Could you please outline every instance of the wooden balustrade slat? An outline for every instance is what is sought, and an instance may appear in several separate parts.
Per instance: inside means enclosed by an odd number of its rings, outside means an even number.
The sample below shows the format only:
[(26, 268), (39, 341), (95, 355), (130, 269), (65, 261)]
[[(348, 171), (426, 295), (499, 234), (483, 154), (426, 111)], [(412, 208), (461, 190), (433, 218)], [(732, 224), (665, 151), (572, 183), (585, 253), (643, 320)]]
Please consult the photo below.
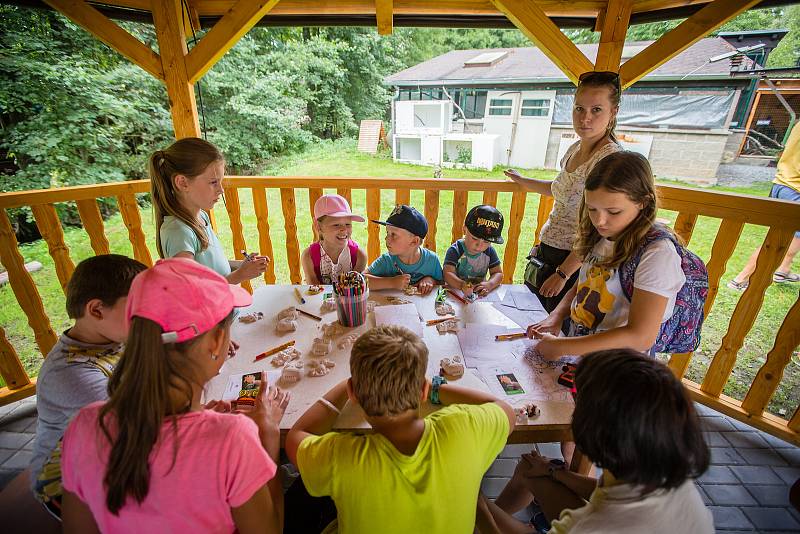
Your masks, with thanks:
[(266, 284), (274, 284), (276, 280), (275, 271), (275, 261), (273, 247), (270, 235), (269, 215), (266, 195), (266, 191), (264, 187), (256, 187), (251, 189), (252, 193), (254, 209), (257, 221), (257, 227), (259, 238), (260, 254), (270, 258), (264, 276)]
[(688, 246), (690, 242), (694, 228), (696, 224), (698, 216), (696, 213), (680, 212), (677, 217), (673, 228), (676, 234), (681, 237), (684, 243)]
[(704, 315), (708, 317), (719, 289), (720, 280), (726, 269), (727, 263), (735, 249), (744, 226), (743, 222), (725, 219), (721, 222), (713, 245), (709, 262), (707, 264), (707, 268), (709, 280), (709, 292), (704, 307)]
[(513, 278), (517, 263), (519, 239), (521, 233), (521, 229), (527, 197), (527, 193), (523, 190), (512, 193), (512, 201), (509, 215), (507, 219), (508, 223), (508, 233), (505, 245), (503, 261), (503, 281), (508, 284), (513, 283)]
[(395, 204), (398, 205), (402, 204), (405, 205), (410, 205), (410, 197), (411, 191), (407, 188), (397, 188), (395, 195)]
[(110, 253), (109, 243), (104, 233), (104, 225), (97, 201), (92, 199), (80, 200), (76, 201), (77, 208), (84, 228), (89, 236), (92, 248), (96, 255), (102, 255)]
[(737, 355), (746, 335), (750, 331), (762, 305), (765, 291), (772, 282), (773, 273), (782, 260), (793, 235), (792, 231), (773, 227), (768, 232), (758, 258), (755, 270), (749, 280), (749, 285), (738, 301), (730, 320), (729, 327), (711, 363), (701, 386), (703, 392), (716, 397), (720, 395), (736, 362)]
[(4, 328), (0, 327), (0, 374), (6, 383), (9, 390), (15, 390), (23, 387), (31, 383), (30, 379), (27, 374), (14, 348), (7, 339)]
[(64, 240), (64, 233), (54, 205), (50, 204), (44, 205), (35, 205), (31, 207), (37, 226), (42, 237), (47, 244), (49, 253), (53, 259), (57, 276), (63, 291), (66, 293), (66, 287), (69, 280), (75, 267), (71, 259), (68, 248)]
[[(381, 189), (371, 188), (366, 190), (366, 214), (368, 220), (380, 220), (381, 200)], [(367, 253), (368, 257), (368, 264), (371, 264), (380, 254), (380, 230), (379, 225), (371, 223), (367, 223), (368, 237)]]
[(482, 200), (482, 204), (489, 205), (496, 207), (497, 201), (498, 196), (497, 191), (484, 191)]
[(452, 219), (451, 242), (454, 242), (463, 236), (463, 227), (467, 211), (468, 193), (467, 191), (454, 191), (452, 210)]
[(315, 204), (319, 198), (323, 195), (323, 190), (320, 188), (308, 188), (309, 204), (309, 210), (311, 215), (312, 221), (312, 228), (314, 242), (319, 240), (319, 235), (317, 227), (314, 221), (314, 208)]
[[(225, 205), (229, 218), (229, 224), (232, 233), (233, 249), (233, 258), (240, 259), (242, 250), (249, 252), (243, 233), (243, 225), (241, 220), (240, 199), (239, 201), (238, 189), (225, 187), (224, 192), (226, 200)], [(249, 280), (243, 280), (240, 285), (245, 289), (252, 294), (253, 292), (252, 286)]]
[(349, 188), (337, 188), (337, 194), (338, 194), (346, 199), (348, 203), (351, 207), (352, 209), (352, 200), (351, 189)]
[(118, 206), (125, 225), (128, 229), (129, 239), (133, 247), (133, 252), (134, 258), (148, 266), (153, 264), (150, 252), (147, 246), (144, 233), (142, 229), (141, 220), (139, 209), (136, 199), (133, 193), (128, 193), (117, 196)]
[(543, 227), (549, 216), (554, 204), (554, 198), (551, 196), (543, 195), (539, 195), (539, 204), (537, 212), (537, 224), (535, 234), (535, 243), (538, 244), (540, 240), (540, 235)]
[(437, 253), (436, 241), (437, 223), (439, 208), (439, 203), (440, 195), (439, 191), (433, 191), (427, 190), (425, 193), (425, 198), (424, 215), (428, 223), (428, 232), (424, 242), (424, 247), (436, 253)]
[(800, 293), (798, 298), (787, 314), (778, 331), (774, 345), (766, 357), (766, 361), (759, 370), (742, 403), (742, 408), (751, 415), (760, 415), (764, 410), (775, 392), (780, 381), (783, 376), (784, 370), (791, 360), (792, 351), (800, 344)]
[(673, 353), (670, 357), (668, 364), (668, 366), (676, 377), (680, 379), (684, 376), (687, 371), (693, 352), (686, 353)]
[(0, 262), (6, 268), (10, 285), (18, 303), (28, 318), (28, 323), (34, 334), (35, 339), (41, 353), (47, 355), (55, 343), (57, 339), (43, 306), (40, 294), (30, 274), (25, 268), (24, 260), (19, 251), (18, 244), (13, 228), (4, 209), (0, 209)]
[(302, 283), (302, 279), (299, 244), (297, 236), (296, 215), (296, 205), (294, 189), (285, 188), (281, 188), (280, 192), (286, 239), (287, 264), (289, 268), (290, 280), (292, 284), (298, 284)]

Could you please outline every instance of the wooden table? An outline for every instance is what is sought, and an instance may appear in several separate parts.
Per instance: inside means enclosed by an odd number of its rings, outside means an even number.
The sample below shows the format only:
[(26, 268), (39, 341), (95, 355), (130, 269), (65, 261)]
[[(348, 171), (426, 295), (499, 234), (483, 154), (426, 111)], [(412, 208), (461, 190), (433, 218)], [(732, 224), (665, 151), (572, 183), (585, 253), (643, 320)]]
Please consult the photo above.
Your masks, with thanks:
[[(314, 337), (321, 337), (320, 325), (338, 320), (336, 311), (320, 314), (322, 295), (307, 295), (307, 286), (298, 286), (307, 303), (301, 306), (294, 294), (293, 285), (269, 285), (256, 289), (252, 306), (242, 310), (242, 314), (257, 311), (263, 312), (265, 318), (254, 323), (246, 324), (235, 321), (232, 330), (232, 338), (241, 345), (236, 356), (224, 364), (219, 375), (206, 386), (205, 399), (220, 399), (232, 374), (259, 371), (274, 371), (278, 368), (271, 365), (273, 356), (257, 362), (253, 361), (255, 355), (293, 339), (304, 360), (311, 360), (310, 350)], [(349, 377), (349, 345), (342, 349), (338, 348), (339, 339), (351, 333), (360, 334), (375, 325), (374, 314), (370, 313), (366, 325), (347, 330), (333, 341), (333, 351), (327, 356), (337, 365), (324, 377), (310, 377), (305, 374), (298, 383), (280, 386), (293, 394), (281, 424), (283, 437), (305, 410), (335, 384)], [(509, 439), (510, 443), (550, 442), (571, 439), (570, 426), (573, 403), (542, 401), (537, 403), (542, 414), (529, 420), (529, 424), (518, 425)], [(489, 303), (480, 301), (465, 305), (450, 297), (448, 301), (453, 307), (462, 325), (466, 323), (494, 324), (515, 328), (519, 326)], [(427, 326), (422, 322), (423, 338), (429, 348), (428, 377), (438, 373), (440, 359), (462, 353), (456, 334), (439, 334), (435, 326)], [(378, 305), (385, 305), (387, 296), (402, 297), (415, 302), (423, 320), (438, 318), (434, 309), (435, 291), (426, 296), (407, 296), (398, 290), (372, 291), (369, 298)], [(275, 315), (288, 306), (296, 306), (322, 317), (321, 323), (300, 314), (297, 332), (280, 335), (275, 333)], [(359, 431), (370, 431), (360, 408), (348, 403), (336, 423), (336, 430)], [(491, 389), (468, 368), (463, 377), (453, 383), (486, 391)], [(424, 415), (436, 409), (426, 402), (421, 409)], [(511, 286), (502, 286), (496, 290), (501, 298)], [(498, 342), (498, 350), (505, 350), (504, 342)]]

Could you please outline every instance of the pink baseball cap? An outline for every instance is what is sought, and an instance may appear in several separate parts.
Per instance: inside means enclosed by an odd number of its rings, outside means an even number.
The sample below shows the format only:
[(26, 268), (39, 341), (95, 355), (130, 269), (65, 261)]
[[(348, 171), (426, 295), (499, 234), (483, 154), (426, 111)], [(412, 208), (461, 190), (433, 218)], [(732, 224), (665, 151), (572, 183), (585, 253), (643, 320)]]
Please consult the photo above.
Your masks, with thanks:
[(163, 343), (174, 343), (186, 341), (210, 330), (226, 317), (234, 308), (247, 306), (252, 303), (252, 296), (241, 287), (232, 285), (221, 275), (193, 260), (185, 258), (172, 258), (158, 260), (155, 265), (137, 275), (131, 284), (126, 307), (126, 316), (129, 322), (135, 315), (158, 323), (164, 331), (162, 338)]
[(328, 194), (322, 196), (315, 202), (314, 209), (314, 219), (317, 220), (322, 216), (343, 217), (349, 217), (353, 220), (360, 222), (366, 221), (363, 217), (353, 214), (347, 200), (343, 197), (337, 194)]

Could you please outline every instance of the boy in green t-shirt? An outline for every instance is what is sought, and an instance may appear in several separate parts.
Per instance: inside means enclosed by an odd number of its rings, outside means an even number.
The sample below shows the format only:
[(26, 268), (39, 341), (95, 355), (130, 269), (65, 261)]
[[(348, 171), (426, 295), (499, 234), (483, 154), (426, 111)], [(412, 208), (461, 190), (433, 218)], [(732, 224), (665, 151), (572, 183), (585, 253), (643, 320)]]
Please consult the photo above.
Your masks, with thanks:
[[(312, 405), (290, 430), (285, 445), (289, 458), (298, 468), (309, 494), (313, 496), (330, 496), (336, 504), (339, 533), (379, 532), (386, 533), (428, 532), (473, 533), (478, 493), (482, 477), (504, 445), (514, 427), (515, 415), (512, 407), (486, 393), (445, 383), (437, 376), (430, 382), (426, 378), (428, 351), (423, 341), (411, 331), (399, 326), (380, 326), (367, 331), (353, 345), (350, 361), (351, 378), (338, 384)], [(330, 432), (347, 399), (362, 408), (375, 433), (368, 434)], [(434, 403), (448, 406), (423, 418), (419, 414), (420, 403), (429, 398)]]

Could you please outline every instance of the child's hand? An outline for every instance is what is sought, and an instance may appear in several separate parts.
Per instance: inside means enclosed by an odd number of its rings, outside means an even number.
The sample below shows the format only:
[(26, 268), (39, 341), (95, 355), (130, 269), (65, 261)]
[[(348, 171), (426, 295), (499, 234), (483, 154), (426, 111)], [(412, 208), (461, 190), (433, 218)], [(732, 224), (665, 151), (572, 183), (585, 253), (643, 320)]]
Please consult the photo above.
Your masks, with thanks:
[(400, 290), (405, 290), (409, 285), (412, 277), (408, 274), (401, 274), (403, 275), (398, 275), (394, 277), (395, 283), (395, 287)]
[(240, 276), (242, 280), (249, 280), (257, 277), (264, 273), (270, 260), (268, 257), (262, 256), (258, 256), (250, 260), (244, 260), (236, 271)]
[(545, 334), (549, 334), (558, 335), (561, 330), (561, 320), (553, 314), (549, 314), (547, 318), (542, 321), (529, 326), (528, 327), (526, 332), (528, 337), (532, 339), (540, 339)]
[(485, 281), (478, 284), (474, 287), (474, 292), (478, 294), (480, 297), (484, 297), (490, 292), (495, 289), (496, 286), (492, 283), (488, 281)]
[(236, 353), (236, 352), (240, 346), (238, 343), (231, 339), (229, 344), (228, 353), (228, 357), (229, 359), (234, 357)]
[(549, 459), (540, 455), (535, 451), (531, 451), (531, 453), (523, 454), (515, 470), (514, 475), (526, 478), (543, 477), (549, 475)]
[(261, 377), (261, 387), (255, 399), (255, 404), (253, 408), (248, 410), (236, 410), (236, 413), (241, 413), (251, 418), (257, 425), (260, 431), (277, 429), (290, 399), (290, 393), (282, 390), (277, 387), (266, 387), (267, 381), (265, 373), (262, 370)]
[(221, 413), (230, 413), (232, 410), (232, 405), (229, 401), (215, 400), (211, 400), (203, 406), (205, 410), (206, 409)]
[(536, 346), (536, 350), (544, 359), (556, 359), (564, 355), (561, 349), (562, 340), (550, 334), (545, 333), (542, 334), (538, 344)]
[(430, 276), (426, 276), (419, 281), (417, 285), (419, 291), (422, 295), (426, 295), (430, 293), (434, 289), (432, 288), (436, 285), (436, 281)]
[(519, 179), (523, 177), (514, 169), (506, 169), (504, 172), (505, 175), (515, 181)]
[(538, 290), (540, 294), (545, 297), (553, 297), (559, 294), (563, 289), (567, 281), (568, 280), (563, 278), (559, 275), (554, 273), (548, 277)]
[(463, 295), (467, 298), (471, 297), (471, 296), (473, 292), (473, 288), (471, 284), (466, 282), (462, 285), (462, 291)]

